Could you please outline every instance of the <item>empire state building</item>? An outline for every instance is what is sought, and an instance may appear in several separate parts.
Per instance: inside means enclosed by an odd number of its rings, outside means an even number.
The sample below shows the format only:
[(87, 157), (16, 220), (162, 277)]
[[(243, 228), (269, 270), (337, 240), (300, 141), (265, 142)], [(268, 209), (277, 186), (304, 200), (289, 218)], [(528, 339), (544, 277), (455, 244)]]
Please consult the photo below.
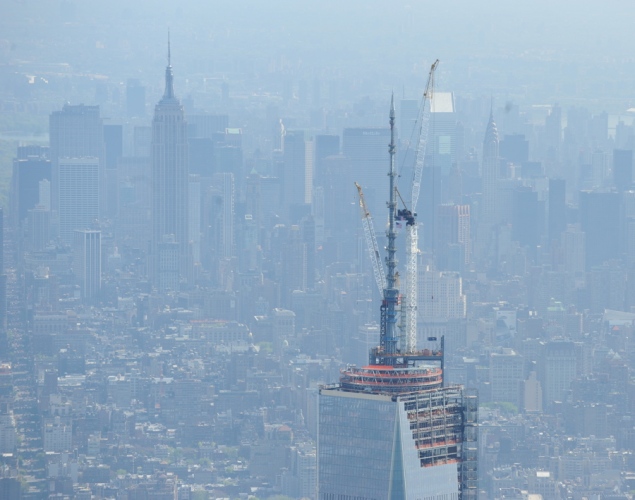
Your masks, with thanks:
[(189, 249), (188, 240), (188, 150), (187, 127), (183, 107), (174, 94), (173, 76), (170, 58), (170, 46), (168, 40), (168, 64), (165, 71), (165, 89), (163, 97), (156, 105), (152, 125), (152, 146), (151, 150), (152, 174), (152, 272), (155, 285), (162, 291), (177, 291), (182, 277), (187, 275)]

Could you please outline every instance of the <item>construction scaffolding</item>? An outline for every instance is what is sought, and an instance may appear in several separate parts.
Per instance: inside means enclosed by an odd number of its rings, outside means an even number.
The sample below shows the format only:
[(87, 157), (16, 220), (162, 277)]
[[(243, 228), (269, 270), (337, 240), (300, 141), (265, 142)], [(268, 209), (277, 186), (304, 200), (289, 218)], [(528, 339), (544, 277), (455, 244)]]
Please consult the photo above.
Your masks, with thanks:
[(416, 368), (394, 368), (384, 365), (371, 365), (362, 368), (350, 367), (341, 370), (340, 383), (342, 390), (354, 392), (379, 393), (405, 393), (433, 389), (441, 387), (443, 382), (443, 371), (439, 368), (424, 367)]
[(404, 406), (418, 453), (421, 467), (432, 467), (452, 463), (458, 463), (458, 478), (462, 500), (472, 500), (478, 497), (477, 450), (478, 398), (475, 391), (455, 386), (445, 388), (395, 396)]

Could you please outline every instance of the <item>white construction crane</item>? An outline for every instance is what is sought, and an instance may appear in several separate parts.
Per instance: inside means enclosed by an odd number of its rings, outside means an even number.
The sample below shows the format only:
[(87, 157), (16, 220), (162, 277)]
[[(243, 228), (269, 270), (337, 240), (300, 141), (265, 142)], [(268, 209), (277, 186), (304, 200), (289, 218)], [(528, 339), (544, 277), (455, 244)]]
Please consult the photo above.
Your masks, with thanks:
[(381, 258), (371, 215), (366, 205), (362, 188), (356, 181), (355, 184), (359, 197), (359, 204), (362, 217), (362, 224), (369, 254), (373, 270), (375, 281), (381, 295), (386, 287), (386, 278), (384, 269), (381, 262)]
[(438, 58), (431, 66), (422, 101), (419, 125), (419, 138), (413, 177), (410, 208), (405, 208), (399, 211), (399, 215), (406, 221), (406, 238), (405, 289), (401, 301), (405, 343), (402, 347), (406, 353), (412, 353), (416, 351), (417, 332), (417, 304), (418, 300), (417, 287), (417, 280), (418, 268), (417, 264), (418, 248), (418, 232), (416, 218), (416, 210), (420, 189), (428, 136), (430, 117), (430, 105), (426, 106), (426, 102), (432, 100), (434, 89), (434, 74), (439, 62)]

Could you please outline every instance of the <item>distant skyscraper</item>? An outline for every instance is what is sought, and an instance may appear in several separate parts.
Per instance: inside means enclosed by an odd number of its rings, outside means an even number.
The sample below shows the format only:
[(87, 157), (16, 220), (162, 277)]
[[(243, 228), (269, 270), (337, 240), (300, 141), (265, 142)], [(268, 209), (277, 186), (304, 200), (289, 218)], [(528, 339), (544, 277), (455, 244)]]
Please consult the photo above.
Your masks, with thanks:
[(619, 254), (620, 226), (620, 196), (617, 192), (605, 191), (580, 191), (579, 196), (580, 224), (582, 229), (586, 234), (586, 267), (587, 271), (593, 267), (601, 264), (610, 259), (618, 258)]
[(117, 214), (118, 204), (117, 165), (123, 155), (123, 127), (120, 125), (104, 125), (104, 135), (105, 151), (103, 164), (104, 164), (103, 194), (104, 198), (104, 213), (109, 217), (114, 218)]
[(524, 370), (523, 357), (516, 353), (513, 349), (507, 348), (502, 348), (497, 352), (490, 353), (490, 363), (489, 380), (492, 393), (492, 401), (513, 403), (516, 407), (520, 408), (522, 401), (521, 385), (524, 381)]
[(28, 211), (28, 248), (33, 251), (42, 251), (50, 241), (50, 211), (40, 204)]
[(418, 307), (422, 321), (437, 319), (457, 319), (464, 318), (466, 314), (466, 298), (462, 291), (462, 278), (458, 273), (450, 272), (441, 272), (428, 269), (420, 269), (418, 279), (419, 294), (418, 292), (419, 302)]
[(633, 150), (627, 150), (615, 149), (613, 152), (613, 183), (617, 190), (621, 192), (630, 189), (633, 183)]
[(13, 161), (13, 168), (11, 198), (11, 221), (14, 226), (21, 225), (27, 216), (28, 210), (34, 208), (37, 204), (41, 202), (39, 198), (39, 182), (42, 180), (51, 180), (51, 163), (48, 157), (48, 148), (31, 147), (18, 147), (18, 152), (17, 156)]
[(561, 234), (566, 228), (566, 181), (563, 179), (549, 179), (548, 218), (548, 233), (549, 243), (559, 239)]
[[(105, 150), (103, 124), (100, 114), (99, 106), (72, 105), (66, 104), (61, 111), (53, 112), (50, 116), (49, 124), (50, 144), (50, 157), (52, 164), (52, 209), (57, 211), (59, 199), (59, 159), (64, 158), (94, 158), (98, 159), (100, 181), (103, 174), (103, 168), (105, 164)], [(100, 204), (104, 202), (100, 192)]]
[[(385, 212), (385, 183), (386, 175), (385, 171), (386, 145), (390, 140), (390, 130), (385, 127), (376, 127), (374, 128), (349, 128), (343, 130), (342, 151), (348, 162), (352, 182), (359, 182), (364, 189), (367, 204), (372, 215), (376, 217)], [(354, 187), (348, 188), (349, 193), (354, 193)]]
[(282, 178), (283, 194), (283, 204), (286, 210), (290, 210), (289, 215), (290, 220), (294, 223), (298, 223), (298, 218), (293, 216), (297, 213), (298, 208), (306, 203), (307, 164), (306, 161), (306, 148), (304, 131), (287, 131), (284, 137), (283, 166)]
[(153, 198), (152, 203), (152, 246), (154, 274), (161, 272), (160, 266), (159, 247), (164, 241), (166, 236), (172, 235), (174, 243), (178, 244), (178, 252), (179, 272), (182, 277), (186, 276), (189, 258), (188, 225), (188, 152), (187, 125), (183, 107), (174, 94), (173, 77), (168, 44), (168, 64), (165, 71), (165, 89), (163, 97), (156, 106), (152, 126), (152, 144), (151, 149)]
[(188, 221), (189, 225), (188, 232), (188, 240), (190, 241), (192, 258), (193, 263), (200, 263), (201, 259), (200, 253), (201, 235), (201, 183), (200, 176), (196, 175), (189, 175), (189, 185), (188, 200), (189, 208)]
[(217, 207), (220, 220), (220, 241), (220, 257), (228, 259), (234, 256), (234, 236), (235, 216), (234, 205), (235, 201), (234, 182), (234, 176), (230, 173), (220, 173), (213, 176), (213, 185), (220, 196), (220, 203)]
[(442, 272), (427, 269), (419, 263), (418, 284), (418, 341), (421, 345), (430, 337), (445, 337), (446, 353), (452, 353), (458, 348), (466, 346), (466, 315), (467, 311), (466, 296), (463, 292), (461, 274), (454, 272)]
[(548, 408), (552, 407), (554, 401), (563, 401), (566, 396), (566, 392), (570, 387), (570, 385), (576, 376), (576, 354), (575, 345), (572, 341), (559, 340), (555, 340), (543, 344), (543, 350), (540, 365), (540, 378), (543, 394), (543, 407)]
[(437, 207), (436, 242), (438, 251), (437, 260), (440, 269), (445, 270), (461, 271), (465, 265), (470, 264), (471, 249), (470, 226), (470, 205), (444, 204)]
[(521, 186), (515, 189), (513, 200), (512, 221), (512, 238), (519, 243), (521, 247), (527, 247), (529, 256), (534, 260), (537, 255), (537, 250), (541, 241), (541, 237), (544, 232), (544, 220), (545, 216), (544, 201), (538, 199), (538, 193), (530, 188), (525, 186)]
[(59, 158), (58, 163), (58, 199), (59, 221), (59, 234), (62, 241), (69, 245), (73, 243), (73, 231), (80, 229), (90, 229), (98, 221), (100, 212), (99, 201), (99, 190), (100, 182), (98, 158)]
[(477, 250), (479, 258), (487, 258), (492, 239), (492, 233), (498, 219), (497, 184), (499, 173), (499, 138), (497, 128), (493, 116), (491, 112), (486, 131), (483, 146), (482, 175), (482, 190), (481, 207), (479, 217), (479, 226), (477, 236)]
[(74, 255), (74, 260), (73, 269), (81, 289), (82, 300), (90, 300), (96, 297), (99, 293), (101, 289), (101, 231), (95, 230), (76, 230), (74, 233), (74, 243), (73, 247)]
[(454, 105), (454, 95), (450, 92), (434, 92), (433, 96), (430, 103), (430, 122), (428, 146), (426, 150), (426, 163), (431, 167), (438, 168), (443, 175), (447, 175), (456, 159), (456, 152), (457, 148), (456, 139), (456, 133), (457, 123)]
[(146, 91), (145, 87), (141, 85), (139, 79), (129, 79), (126, 88), (126, 109), (128, 117), (145, 117), (145, 105)]
[(570, 225), (561, 233), (560, 240), (560, 244), (564, 271), (572, 277), (579, 276), (583, 278), (586, 264), (586, 235), (580, 228), (580, 224), (575, 225)]
[(315, 141), (314, 154), (314, 170), (313, 175), (314, 185), (323, 186), (324, 184), (325, 168), (325, 159), (331, 156), (338, 155), (340, 147), (340, 138), (336, 135), (316, 135), (314, 141)]

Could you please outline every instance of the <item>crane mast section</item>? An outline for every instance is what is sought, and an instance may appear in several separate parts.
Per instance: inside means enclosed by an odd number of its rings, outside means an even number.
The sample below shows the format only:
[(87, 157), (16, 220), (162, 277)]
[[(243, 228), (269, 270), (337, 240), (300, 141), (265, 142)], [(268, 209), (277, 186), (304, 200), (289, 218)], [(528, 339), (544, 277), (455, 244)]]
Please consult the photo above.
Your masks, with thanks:
[(404, 324), (405, 332), (405, 351), (408, 353), (414, 353), (417, 348), (417, 308), (418, 300), (417, 279), (418, 265), (417, 267), (418, 249), (418, 226), (415, 224), (406, 226), (407, 241), (406, 242), (406, 264), (405, 296), (402, 300), (402, 308), (405, 314)]
[[(417, 152), (411, 194), (411, 218), (406, 227), (406, 259), (405, 296), (403, 300), (402, 309), (405, 316), (403, 320), (405, 343), (404, 349), (408, 353), (416, 352), (418, 313), (417, 309), (418, 299), (417, 278), (418, 274), (418, 229), (416, 219), (416, 210), (420, 189), (428, 137), (432, 99), (434, 90), (434, 74), (439, 62), (438, 58), (431, 66), (423, 97)], [(430, 101), (429, 106), (426, 101)]]

